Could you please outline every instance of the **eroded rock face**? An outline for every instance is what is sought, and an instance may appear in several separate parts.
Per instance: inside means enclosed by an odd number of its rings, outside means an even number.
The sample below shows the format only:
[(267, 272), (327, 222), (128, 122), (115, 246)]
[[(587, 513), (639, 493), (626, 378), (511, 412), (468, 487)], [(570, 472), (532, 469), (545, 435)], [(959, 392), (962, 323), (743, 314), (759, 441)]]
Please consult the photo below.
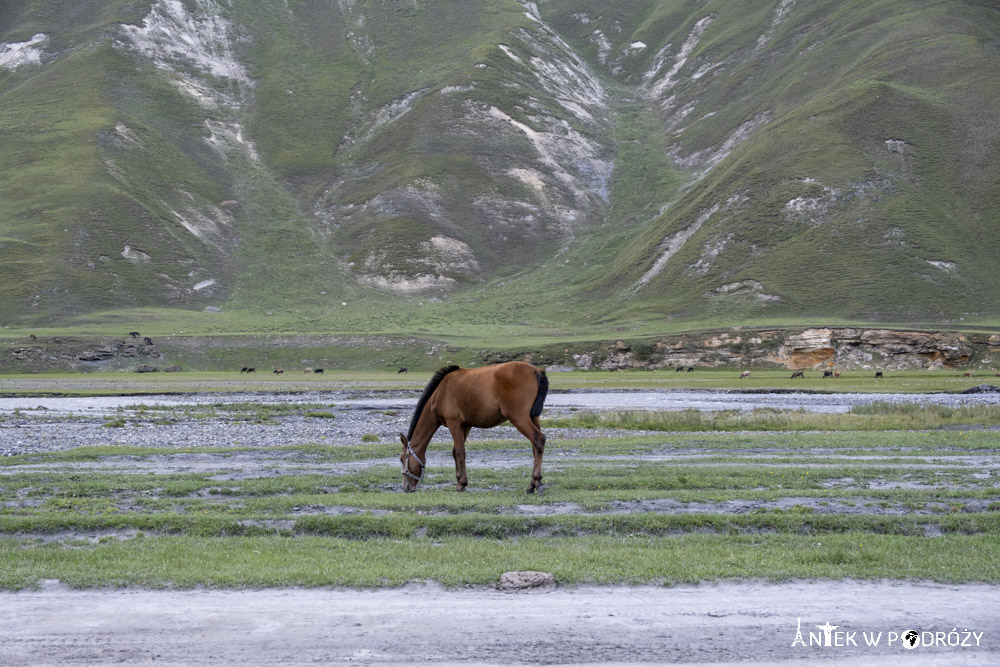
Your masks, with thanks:
[(966, 334), (953, 332), (849, 328), (832, 328), (811, 328), (793, 332), (772, 331), (732, 332), (671, 337), (655, 342), (653, 355), (648, 359), (638, 359), (620, 341), (608, 346), (603, 355), (596, 355), (595, 365), (605, 369), (694, 367), (711, 367), (729, 365), (749, 366), (776, 364), (790, 369), (871, 368), (893, 370), (960, 367), (969, 364), (976, 352), (1000, 352), (1000, 335), (980, 336), (974, 341)]

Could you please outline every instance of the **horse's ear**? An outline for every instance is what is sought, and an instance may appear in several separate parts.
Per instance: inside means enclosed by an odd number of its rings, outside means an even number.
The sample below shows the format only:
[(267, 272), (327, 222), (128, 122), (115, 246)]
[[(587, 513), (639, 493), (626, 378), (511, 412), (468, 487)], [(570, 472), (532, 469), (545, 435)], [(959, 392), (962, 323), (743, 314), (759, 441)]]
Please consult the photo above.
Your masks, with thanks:
[(402, 445), (405, 447), (408, 445), (408, 441), (406, 435), (402, 433), (400, 433), (400, 437)]

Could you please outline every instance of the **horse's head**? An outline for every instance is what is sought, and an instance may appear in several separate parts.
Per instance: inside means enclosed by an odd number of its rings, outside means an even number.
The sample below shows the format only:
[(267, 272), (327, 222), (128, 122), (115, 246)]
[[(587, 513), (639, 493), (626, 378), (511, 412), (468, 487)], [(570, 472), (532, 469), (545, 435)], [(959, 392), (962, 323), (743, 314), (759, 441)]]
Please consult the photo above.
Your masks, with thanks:
[(423, 477), (425, 466), (425, 462), (420, 459), (412, 448), (406, 435), (401, 433), (400, 436), (403, 448), (400, 458), (402, 469), (402, 487), (405, 492), (413, 492)]

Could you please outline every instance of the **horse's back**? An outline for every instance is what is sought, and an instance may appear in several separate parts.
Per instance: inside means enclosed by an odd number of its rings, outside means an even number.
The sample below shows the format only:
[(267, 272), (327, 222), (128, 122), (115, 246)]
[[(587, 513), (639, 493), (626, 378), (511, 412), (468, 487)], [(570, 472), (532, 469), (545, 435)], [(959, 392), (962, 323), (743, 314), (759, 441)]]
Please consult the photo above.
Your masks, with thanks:
[(474, 426), (494, 422), (498, 423), (522, 412), (530, 412), (539, 393), (539, 375), (545, 373), (525, 362), (515, 361), (479, 368), (463, 368), (446, 375), (437, 393), (441, 392), (440, 398), (447, 399), (462, 416), (462, 420)]

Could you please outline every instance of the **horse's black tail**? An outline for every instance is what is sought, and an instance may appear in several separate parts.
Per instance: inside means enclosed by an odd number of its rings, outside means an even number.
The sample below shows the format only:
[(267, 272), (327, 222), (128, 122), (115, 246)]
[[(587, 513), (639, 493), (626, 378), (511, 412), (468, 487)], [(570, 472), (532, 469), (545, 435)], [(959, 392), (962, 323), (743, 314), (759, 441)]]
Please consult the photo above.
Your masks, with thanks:
[(534, 402), (530, 411), (530, 416), (533, 418), (539, 417), (543, 409), (545, 400), (547, 396), (549, 385), (547, 375), (544, 370), (537, 370), (536, 374), (538, 382), (538, 392)]

